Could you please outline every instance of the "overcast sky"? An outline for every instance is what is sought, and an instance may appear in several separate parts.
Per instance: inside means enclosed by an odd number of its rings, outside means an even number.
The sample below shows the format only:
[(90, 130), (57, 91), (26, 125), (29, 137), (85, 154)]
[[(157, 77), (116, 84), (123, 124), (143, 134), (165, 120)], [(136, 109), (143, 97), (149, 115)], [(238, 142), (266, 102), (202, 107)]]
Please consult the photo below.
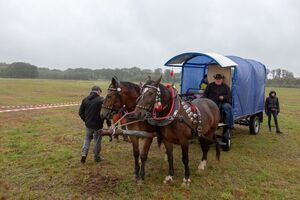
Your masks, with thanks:
[(207, 52), (215, 52), (226, 55), (235, 55), (247, 58), (252, 58), (260, 61), (270, 68), (284, 67), (299, 77), (300, 71), (300, 0), (186, 0), (182, 1), (142, 0), (0, 0), (0, 62), (8, 62), (23, 61), (39, 66), (63, 69), (70, 67), (87, 67), (91, 68), (110, 67), (130, 67), (135, 66), (147, 68), (161, 67), (168, 59), (177, 54), (190, 51)]

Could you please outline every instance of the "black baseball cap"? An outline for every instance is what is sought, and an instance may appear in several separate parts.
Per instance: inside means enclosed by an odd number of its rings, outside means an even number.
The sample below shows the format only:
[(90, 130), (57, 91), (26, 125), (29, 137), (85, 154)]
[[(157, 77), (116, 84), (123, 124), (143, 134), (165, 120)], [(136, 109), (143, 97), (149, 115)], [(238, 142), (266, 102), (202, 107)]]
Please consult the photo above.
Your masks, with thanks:
[(96, 85), (92, 87), (91, 90), (93, 91), (97, 91), (98, 93), (98, 91), (102, 92), (101, 88), (98, 86)]

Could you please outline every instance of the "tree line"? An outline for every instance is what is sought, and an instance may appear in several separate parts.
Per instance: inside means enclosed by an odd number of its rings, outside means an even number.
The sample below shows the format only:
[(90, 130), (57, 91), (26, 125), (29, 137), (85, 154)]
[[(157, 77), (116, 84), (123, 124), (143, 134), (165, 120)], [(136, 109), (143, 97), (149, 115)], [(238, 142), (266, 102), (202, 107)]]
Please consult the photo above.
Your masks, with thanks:
[[(124, 68), (118, 68), (114, 69), (108, 68), (96, 69), (80, 68), (61, 70), (56, 69), (42, 68), (32, 65), (28, 63), (20, 62), (16, 62), (10, 64), (4, 63), (0, 63), (0, 78), (28, 78), (51, 79), (81, 80), (110, 80), (112, 76), (117, 76), (120, 80), (136, 82), (143, 81), (149, 76), (156, 78), (163, 74), (163, 80), (166, 82), (171, 82), (170, 69), (162, 70), (161, 68), (157, 68), (153, 70), (149, 69), (142, 69), (138, 67)], [(300, 78), (295, 78), (292, 72), (286, 71), (288, 70), (277, 68), (279, 69), (267, 69), (267, 85), (277, 87), (300, 87)], [(176, 83), (180, 82), (181, 73), (174, 73), (174, 80)]]
[[(30, 64), (21, 62), (11, 63), (13, 64), (0, 63), (0, 78), (27, 78), (50, 79), (55, 79), (78, 80), (111, 80), (111, 77), (116, 76), (121, 80), (134, 82), (143, 81), (149, 76), (156, 78), (163, 74), (163, 78), (165, 82), (170, 82), (173, 80), (170, 76), (170, 69), (162, 70), (161, 68), (157, 68), (153, 70), (149, 69), (141, 69), (137, 67), (125, 68), (119, 68), (113, 69), (107, 68), (97, 69), (79, 68), (62, 70), (45, 68), (40, 68)], [(180, 73), (174, 73), (174, 81), (179, 83), (180, 79)]]
[(267, 78), (268, 76), (267, 82), (267, 86), (278, 87), (295, 87), (300, 88), (300, 78), (295, 78), (292, 72), (286, 71), (288, 70), (277, 68), (279, 69), (272, 69), (274, 70), (267, 69)]

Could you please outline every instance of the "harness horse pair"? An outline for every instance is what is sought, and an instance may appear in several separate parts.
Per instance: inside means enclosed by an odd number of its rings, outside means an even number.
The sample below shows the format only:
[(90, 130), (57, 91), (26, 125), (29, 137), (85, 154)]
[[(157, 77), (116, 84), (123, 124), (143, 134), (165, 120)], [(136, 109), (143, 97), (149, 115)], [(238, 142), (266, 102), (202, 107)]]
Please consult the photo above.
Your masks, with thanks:
[[(161, 78), (155, 81), (149, 79), (138, 92), (128, 92), (131, 88), (136, 88), (137, 85), (126, 82), (119, 82), (114, 77), (109, 88), (114, 88), (114, 90), (109, 89), (107, 97), (106, 96), (101, 114), (104, 118), (112, 114), (112, 110), (116, 109), (126, 108), (129, 112), (128, 116), (134, 116), (137, 120), (143, 120), (136, 123), (128, 125), (129, 130), (143, 131), (152, 132), (151, 136), (145, 139), (142, 153), (136, 151), (136, 146), (138, 147), (139, 136), (130, 136), (133, 145), (133, 149), (135, 160), (135, 170), (134, 172), (136, 180), (144, 180), (145, 170), (145, 163), (147, 159), (147, 155), (154, 136), (157, 136), (158, 144), (164, 144), (168, 158), (169, 167), (168, 174), (164, 181), (166, 183), (172, 181), (174, 176), (173, 157), (173, 144), (180, 144), (182, 151), (182, 161), (185, 168), (185, 172), (182, 184), (187, 185), (191, 182), (190, 176), (188, 152), (189, 148), (189, 140), (198, 137), (203, 154), (198, 170), (203, 170), (206, 165), (209, 146), (212, 142), (216, 144), (216, 155), (219, 160), (220, 149), (216, 140), (215, 132), (217, 128), (220, 117), (219, 110), (216, 104), (207, 99), (197, 99), (190, 103), (181, 100), (176, 91), (172, 86), (168, 85), (167, 87), (160, 84)], [(142, 162), (141, 171), (138, 164), (139, 155)], [(117, 95), (118, 87), (121, 89)]]

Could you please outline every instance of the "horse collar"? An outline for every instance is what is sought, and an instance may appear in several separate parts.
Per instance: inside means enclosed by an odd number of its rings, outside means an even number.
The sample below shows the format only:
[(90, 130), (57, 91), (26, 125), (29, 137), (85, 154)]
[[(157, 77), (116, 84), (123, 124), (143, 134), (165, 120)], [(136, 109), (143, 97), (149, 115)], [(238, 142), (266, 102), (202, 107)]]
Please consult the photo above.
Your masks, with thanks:
[(199, 137), (200, 136), (202, 135), (201, 130), (202, 132), (202, 119), (200, 111), (196, 106), (191, 103), (186, 103), (185, 101), (181, 101), (181, 104), (183, 108), (190, 120), (190, 121), (193, 125), (197, 125), (196, 131)]

